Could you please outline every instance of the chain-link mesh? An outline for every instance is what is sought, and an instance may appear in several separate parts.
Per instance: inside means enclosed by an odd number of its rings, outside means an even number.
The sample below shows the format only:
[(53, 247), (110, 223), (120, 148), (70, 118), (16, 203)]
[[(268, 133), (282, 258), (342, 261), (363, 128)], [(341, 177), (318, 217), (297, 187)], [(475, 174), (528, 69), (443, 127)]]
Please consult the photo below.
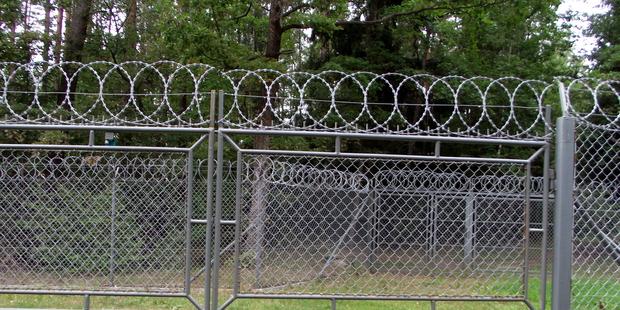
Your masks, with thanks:
[(242, 176), (241, 230), (239, 256), (222, 259), (223, 268), (233, 268), (238, 265), (240, 291), (256, 293), (428, 296), (470, 296), (524, 297), (525, 250), (524, 171), (520, 165), (461, 162), (386, 160), (244, 155)]
[(620, 137), (620, 131), (607, 128), (597, 128), (584, 122), (579, 122), (577, 129), (576, 178), (575, 195), (575, 215), (573, 243), (573, 262), (572, 303), (575, 309), (617, 309), (620, 305), (620, 146), (618, 142)]
[[(199, 220), (207, 220), (208, 201), (209, 199), (208, 188), (208, 182), (209, 178), (208, 171), (208, 161), (204, 160), (195, 160), (193, 170), (194, 174), (193, 183), (193, 207), (192, 218)], [(192, 226), (191, 236), (192, 248), (191, 246), (192, 256), (192, 273), (191, 271), (192, 287), (201, 286), (205, 283), (204, 274), (205, 268), (206, 240), (207, 228), (205, 224), (197, 224)], [(213, 193), (210, 198), (213, 199)]]
[(17, 150), (0, 151), (0, 290), (22, 289), (122, 291), (149, 292), (179, 292), (183, 287), (185, 247), (187, 174), (185, 154), (135, 153)]

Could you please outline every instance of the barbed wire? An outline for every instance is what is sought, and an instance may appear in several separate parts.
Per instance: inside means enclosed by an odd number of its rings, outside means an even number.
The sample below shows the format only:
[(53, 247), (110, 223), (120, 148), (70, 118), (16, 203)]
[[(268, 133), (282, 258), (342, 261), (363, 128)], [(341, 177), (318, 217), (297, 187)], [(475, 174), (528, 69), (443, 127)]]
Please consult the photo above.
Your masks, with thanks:
[[(382, 191), (429, 191), (462, 192), (472, 191), (522, 194), (525, 189), (525, 177), (486, 175), (468, 176), (462, 173), (454, 172), (440, 173), (428, 170), (379, 170), (369, 174), (341, 170), (331, 167), (322, 167), (310, 164), (294, 163), (265, 157), (242, 162), (242, 182), (256, 182), (256, 176), (270, 184), (316, 189), (360, 191), (367, 191), (371, 189)], [(57, 179), (68, 179), (88, 176), (93, 173), (107, 173), (112, 177), (136, 180), (158, 179), (163, 180), (177, 180), (185, 178), (186, 159), (172, 156), (155, 156), (141, 157), (128, 155), (114, 156), (104, 152), (93, 152), (63, 155), (38, 154), (34, 150), (27, 156), (19, 152), (8, 150), (3, 152), (0, 162), (4, 168), (0, 170), (0, 179), (19, 177), (25, 180), (42, 178)], [(202, 180), (208, 178), (207, 159), (194, 160), (194, 176)], [(224, 179), (233, 180), (236, 173), (237, 161), (225, 161), (222, 165)], [(537, 194), (542, 193), (542, 177), (532, 177), (530, 184), (532, 193)], [(262, 165), (260, 176), (250, 173), (258, 164)]]
[(224, 109), (218, 122), (221, 127), (245, 129), (337, 131), (371, 133), (470, 136), (496, 138), (545, 138), (553, 133), (553, 123), (545, 118), (545, 106), (560, 106), (560, 91), (565, 95), (564, 111), (593, 126), (611, 129), (620, 128), (620, 81), (559, 77), (549, 81), (511, 77), (491, 78), (487, 77), (437, 76), (425, 74), (406, 75), (400, 73), (342, 72), (338, 71), (308, 72), (281, 72), (269, 69), (223, 71), (206, 64), (182, 64), (170, 61), (146, 62), (134, 61), (117, 64), (103, 61), (89, 63), (65, 62), (56, 64), (0, 62), (0, 123), (54, 124), (200, 127), (209, 125), (210, 90), (223, 89), (225, 96)]
[[(266, 157), (259, 157), (251, 160), (242, 162), (242, 182), (256, 182), (257, 177), (270, 184), (317, 189), (364, 191), (372, 189), (383, 192), (398, 191), (409, 191), (426, 192), (431, 191), (464, 193), (473, 191), (477, 192), (511, 194), (523, 194), (526, 186), (525, 176), (505, 175), (501, 176), (484, 174), (469, 176), (463, 173), (455, 172), (438, 172), (430, 170), (422, 170), (400, 169), (396, 170), (384, 169), (368, 173), (345, 171), (330, 167), (322, 167), (310, 164), (293, 163)], [(237, 167), (237, 161), (225, 161), (222, 165), (224, 179), (234, 179)], [(530, 193), (537, 195), (543, 194), (543, 177), (530, 177)], [(207, 160), (197, 160), (195, 166), (200, 167), (195, 171), (196, 176), (204, 177), (208, 176), (206, 167)], [(251, 173), (257, 165), (261, 165), (260, 176)]]

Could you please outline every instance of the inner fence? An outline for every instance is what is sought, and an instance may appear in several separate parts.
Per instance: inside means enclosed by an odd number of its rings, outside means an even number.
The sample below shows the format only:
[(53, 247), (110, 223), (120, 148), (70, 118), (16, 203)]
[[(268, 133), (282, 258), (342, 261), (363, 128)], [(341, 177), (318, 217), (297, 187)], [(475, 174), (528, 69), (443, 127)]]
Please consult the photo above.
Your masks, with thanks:
[(186, 205), (187, 175), (185, 170), (187, 159), (183, 154), (123, 153), (111, 151), (103, 152), (62, 150), (32, 150), (0, 150), (0, 206), (1, 229), (0, 240), (0, 290), (23, 290), (96, 291), (178, 293), (183, 291), (186, 253)]
[(339, 159), (319, 157), (256, 156), (244, 156), (244, 170), (240, 173), (243, 181), (241, 231), (248, 231), (240, 238), (241, 246), (236, 256), (226, 263), (235, 265), (241, 293), (276, 294), (331, 294), (354, 295), (476, 297), (486, 296), (523, 298), (525, 289), (524, 276), (527, 271), (526, 256), (525, 226), (527, 221), (524, 202), (525, 176), (521, 166), (514, 164), (488, 164), (453, 162)]

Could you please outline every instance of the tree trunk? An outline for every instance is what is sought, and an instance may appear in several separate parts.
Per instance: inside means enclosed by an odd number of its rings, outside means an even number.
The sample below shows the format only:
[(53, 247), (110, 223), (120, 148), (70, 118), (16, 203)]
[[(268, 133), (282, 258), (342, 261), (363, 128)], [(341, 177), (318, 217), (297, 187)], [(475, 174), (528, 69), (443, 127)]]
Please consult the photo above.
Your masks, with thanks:
[[(269, 24), (265, 54), (265, 57), (271, 60), (277, 61), (279, 58), (282, 41), (282, 34), (283, 34), (281, 22), (283, 7), (282, 0), (272, 0), (270, 5), (269, 18)], [(254, 149), (268, 149), (270, 140), (268, 136), (256, 136), (254, 140)], [(263, 116), (261, 120), (264, 126), (271, 126), (273, 123), (273, 116), (271, 111), (267, 111)], [(266, 104), (266, 98), (265, 101), (257, 105), (255, 110), (256, 114), (260, 113), (264, 108)], [(279, 88), (275, 84), (271, 89), (271, 97), (273, 98), (277, 95)], [(267, 97), (267, 89), (261, 89), (261, 96), (265, 98)], [(274, 105), (273, 99), (272, 101), (272, 105)]]
[[(265, 57), (272, 60), (277, 61), (279, 58), (282, 41), (282, 35), (283, 33), (281, 23), (283, 7), (282, 0), (272, 0), (270, 5), (269, 18), (269, 25), (265, 53)], [(270, 140), (268, 136), (256, 136), (254, 142), (254, 148), (259, 149), (268, 149)], [(267, 111), (263, 116), (261, 121), (264, 126), (271, 126), (273, 123), (273, 116), (271, 111)], [(277, 95), (279, 88), (276, 84), (271, 89), (271, 96), (273, 99)], [(266, 100), (261, 104), (257, 105), (255, 111), (257, 114), (261, 112), (265, 106)], [(261, 89), (261, 96), (265, 98), (267, 97), (267, 89)], [(272, 99), (271, 105), (275, 104)]]
[(268, 59), (278, 60), (280, 52), (282, 36), (281, 15), (282, 17), (282, 0), (272, 0), (271, 3), (269, 15), (269, 25), (267, 43), (265, 54)]
[(23, 21), (23, 25), (24, 33), (28, 32), (30, 27), (29, 27), (30, 1), (24, 1), (24, 8)]
[(32, 39), (29, 39), (30, 36), (27, 35), (30, 30), (29, 20), (30, 10), (30, 1), (24, 1), (23, 23), (23, 33), (26, 34), (25, 38), (28, 38), (25, 43), (26, 50), (27, 54), (26, 55), (25, 62), (30, 62), (32, 57), (32, 53), (31, 48)]
[(73, 8), (71, 16), (70, 27), (67, 31), (66, 42), (64, 57), (66, 61), (82, 61), (82, 54), (90, 21), (92, 4), (92, 0), (83, 0), (81, 1), (77, 1), (77, 5)]
[[(268, 216), (266, 211), (268, 204), (269, 185), (266, 181), (265, 178), (270, 169), (268, 162), (264, 157), (260, 156), (254, 164), (253, 170), (252, 199), (249, 215), (248, 214), (250, 225), (253, 229), (246, 240), (246, 244), (251, 248), (255, 258), (255, 279), (254, 288), (261, 288), (262, 263), (265, 239), (265, 223)], [(267, 37), (267, 42), (265, 52), (265, 57), (275, 61), (279, 58), (282, 40), (282, 28), (281, 24), (283, 5), (282, 0), (272, 0), (270, 4), (269, 19), (269, 27)], [(270, 140), (268, 136), (259, 136), (254, 137), (254, 149), (268, 149)], [(261, 91), (261, 95), (265, 100), (256, 106), (255, 111), (257, 115), (264, 109), (267, 101), (267, 89), (263, 88)], [(273, 123), (273, 116), (270, 110), (262, 115), (261, 123), (265, 126), (271, 126)], [(270, 92), (271, 98), (274, 98), (277, 94), (279, 89), (278, 85), (273, 85)], [(272, 100), (272, 109), (276, 103)]]
[(125, 23), (125, 29), (127, 48), (128, 56), (135, 57), (138, 39), (137, 28), (137, 0), (130, 0), (127, 13), (127, 17)]
[(62, 38), (64, 18), (64, 8), (59, 4), (58, 8), (57, 9), (57, 17), (55, 37), (54, 58), (55, 63), (59, 63), (61, 58), (62, 44)]
[[(75, 5), (72, 9), (70, 26), (67, 30), (66, 41), (64, 53), (64, 61), (72, 61), (81, 62), (82, 60), (84, 46), (87, 36), (88, 28), (90, 20), (92, 4), (92, 0), (83, 0), (81, 1), (77, 1)], [(67, 91), (68, 82), (63, 75), (59, 79), (58, 92), (60, 92), (57, 98), (57, 104), (60, 105), (66, 106), (65, 97), (64, 93)], [(77, 76), (76, 75), (69, 86), (70, 96), (69, 100), (73, 101), (74, 93), (77, 87)], [(68, 78), (72, 78), (76, 70), (71, 66), (63, 66)]]
[(43, 49), (42, 53), (44, 62), (48, 62), (50, 54), (49, 56), (51, 41), (50, 43), (51, 20), (51, 0), (46, 0), (45, 3), (44, 7), (45, 13), (44, 24)]

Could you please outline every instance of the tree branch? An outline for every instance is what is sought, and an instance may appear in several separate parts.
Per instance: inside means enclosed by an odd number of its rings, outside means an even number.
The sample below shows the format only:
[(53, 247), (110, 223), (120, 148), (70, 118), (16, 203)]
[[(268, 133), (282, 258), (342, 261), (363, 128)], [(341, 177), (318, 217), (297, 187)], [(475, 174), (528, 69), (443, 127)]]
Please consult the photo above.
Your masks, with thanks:
[(247, 8), (243, 14), (239, 16), (233, 18), (231, 19), (236, 21), (247, 16), (249, 13), (253, 5), (253, 3), (251, 0)]
[(456, 7), (448, 6), (432, 6), (404, 12), (393, 13), (385, 16), (379, 19), (363, 21), (357, 20), (342, 21), (338, 21), (334, 24), (337, 26), (352, 25), (371, 25), (383, 23), (389, 21), (398, 17), (406, 16), (415, 15), (430, 11), (441, 10), (448, 10), (457, 11), (470, 8), (481, 8), (495, 5), (507, 2), (507, 0), (499, 0), (501, 1), (496, 1), (485, 4), (481, 4), (479, 3), (471, 5), (465, 5)]
[(296, 6), (292, 7), (291, 8), (291, 9), (286, 12), (284, 12), (281, 16), (282, 19), (304, 8), (308, 8), (312, 6), (308, 3), (303, 3)]
[[(415, 15), (430, 11), (443, 10), (450, 10), (451, 12), (455, 12), (466, 9), (473, 8), (484, 8), (508, 2), (511, 0), (499, 0), (487, 3), (479, 3), (454, 7), (450, 6), (442, 5), (426, 7), (415, 10), (390, 14), (376, 20), (364, 21), (357, 20), (341, 21), (336, 21), (335, 26), (354, 25), (371, 25), (383, 23), (399, 17), (406, 16)], [(312, 25), (300, 23), (293, 23), (282, 26), (281, 31), (283, 33), (292, 29), (306, 29), (313, 28)], [(299, 5), (294, 7), (282, 15), (283, 18), (287, 14), (291, 14), (295, 11), (310, 5)]]
[(294, 23), (292, 24), (285, 25), (281, 27), (282, 33), (283, 33), (289, 30), (294, 29), (305, 29), (312, 28), (312, 26), (310, 25), (298, 23)]

